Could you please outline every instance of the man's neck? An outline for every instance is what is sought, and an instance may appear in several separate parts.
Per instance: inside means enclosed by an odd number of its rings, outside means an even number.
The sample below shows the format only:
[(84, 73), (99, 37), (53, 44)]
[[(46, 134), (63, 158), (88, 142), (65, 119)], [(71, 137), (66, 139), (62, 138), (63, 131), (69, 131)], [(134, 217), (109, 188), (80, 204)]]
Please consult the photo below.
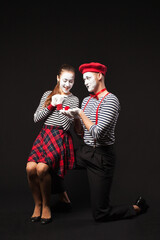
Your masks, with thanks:
[[(106, 88), (106, 86), (104, 85), (102, 85), (98, 87), (94, 92), (94, 94), (96, 94), (101, 91), (101, 90)], [(102, 92), (99, 94), (98, 93), (98, 98), (100, 98), (104, 96), (108, 93), (107, 88), (106, 90)]]

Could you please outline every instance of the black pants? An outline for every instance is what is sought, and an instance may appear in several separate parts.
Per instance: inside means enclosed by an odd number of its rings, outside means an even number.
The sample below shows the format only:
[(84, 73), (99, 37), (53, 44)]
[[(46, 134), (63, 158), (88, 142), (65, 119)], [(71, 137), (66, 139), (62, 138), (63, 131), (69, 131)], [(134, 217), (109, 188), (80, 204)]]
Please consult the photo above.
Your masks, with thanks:
[(75, 152), (76, 156), (76, 168), (86, 168), (89, 182), (91, 198), (91, 205), (94, 219), (97, 221), (105, 221), (121, 219), (130, 218), (136, 215), (136, 213), (132, 205), (124, 206), (120, 206), (114, 207), (110, 205), (109, 197), (111, 188), (114, 171), (115, 165), (115, 154), (113, 145), (105, 147), (100, 147), (94, 148), (87, 145), (83, 145)]
[(64, 179), (60, 177), (55, 173), (53, 173), (53, 171), (50, 172), (51, 176), (51, 183), (52, 181), (51, 188), (51, 193), (54, 194), (62, 193), (66, 191), (66, 187), (64, 181)]

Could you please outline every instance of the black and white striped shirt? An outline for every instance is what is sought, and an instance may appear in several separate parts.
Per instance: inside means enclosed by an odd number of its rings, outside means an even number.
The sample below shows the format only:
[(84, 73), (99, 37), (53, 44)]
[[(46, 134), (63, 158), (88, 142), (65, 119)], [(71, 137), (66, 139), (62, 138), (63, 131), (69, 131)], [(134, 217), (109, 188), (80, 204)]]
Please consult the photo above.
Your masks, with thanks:
[[(84, 130), (84, 141), (87, 145), (94, 146), (95, 141), (96, 139), (96, 146), (101, 146), (110, 145), (114, 144), (115, 140), (115, 128), (116, 124), (119, 114), (120, 108), (120, 104), (118, 99), (114, 94), (110, 93), (104, 98), (99, 108), (98, 115), (98, 121), (97, 125), (95, 124), (90, 127), (89, 131), (88, 131), (83, 124)], [(98, 100), (94, 98), (91, 98), (86, 107), (84, 111), (86, 115), (91, 121), (95, 123), (96, 121), (96, 111), (99, 104), (103, 97), (102, 97), (98, 99)], [(81, 108), (83, 110), (87, 102), (90, 97), (87, 97), (83, 100)]]
[[(45, 120), (44, 124), (54, 126), (58, 126), (63, 127), (64, 130), (68, 130), (70, 127), (73, 121), (73, 119), (71, 119), (64, 115), (60, 113), (59, 112), (56, 108), (53, 109), (52, 105), (47, 106), (49, 107), (44, 107), (45, 100), (52, 91), (46, 91), (43, 95), (40, 101), (40, 103), (35, 113), (34, 114), (34, 121), (35, 123), (41, 121), (41, 120)], [(65, 98), (62, 105), (63, 105), (63, 108), (67, 106), (71, 107), (69, 108), (74, 108), (79, 106), (79, 99), (71, 93), (72, 94), (66, 95), (65, 94)]]

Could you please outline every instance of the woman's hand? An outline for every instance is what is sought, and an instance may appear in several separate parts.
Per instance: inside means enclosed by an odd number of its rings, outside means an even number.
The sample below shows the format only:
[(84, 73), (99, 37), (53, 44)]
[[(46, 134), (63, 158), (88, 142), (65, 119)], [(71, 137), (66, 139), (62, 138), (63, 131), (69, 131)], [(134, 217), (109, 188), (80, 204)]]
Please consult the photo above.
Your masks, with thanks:
[(79, 108), (72, 108), (74, 109), (63, 110), (65, 109), (61, 110), (60, 109), (60, 113), (64, 114), (64, 115), (69, 117), (70, 118), (75, 118), (75, 119), (79, 118), (79, 115), (82, 110)]
[(52, 96), (51, 105), (54, 106), (58, 105), (63, 103), (64, 99), (64, 95), (58, 94), (56, 94)]

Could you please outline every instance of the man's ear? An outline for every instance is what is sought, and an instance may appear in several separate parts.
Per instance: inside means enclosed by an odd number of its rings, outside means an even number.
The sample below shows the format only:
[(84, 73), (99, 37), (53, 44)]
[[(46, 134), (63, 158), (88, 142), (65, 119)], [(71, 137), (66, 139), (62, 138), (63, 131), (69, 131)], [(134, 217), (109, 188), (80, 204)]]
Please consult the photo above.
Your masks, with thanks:
[(98, 77), (99, 82), (102, 78), (102, 74), (103, 73), (99, 72), (97, 77)]
[(60, 80), (59, 75), (57, 75), (57, 82), (61, 81)]

